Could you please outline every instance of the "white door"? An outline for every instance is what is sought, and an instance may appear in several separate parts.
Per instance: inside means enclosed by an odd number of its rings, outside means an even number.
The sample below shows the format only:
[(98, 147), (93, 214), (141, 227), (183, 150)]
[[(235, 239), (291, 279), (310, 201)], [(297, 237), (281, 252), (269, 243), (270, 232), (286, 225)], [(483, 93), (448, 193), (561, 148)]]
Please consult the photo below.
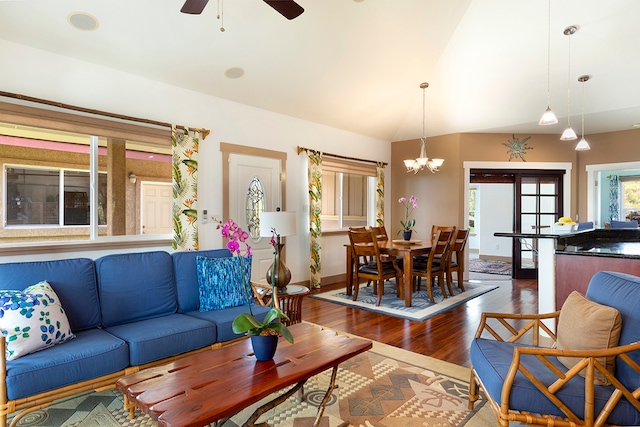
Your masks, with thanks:
[(156, 183), (142, 182), (141, 185), (141, 227), (141, 234), (172, 234), (172, 183)]
[(259, 225), (255, 218), (259, 215), (255, 210), (274, 211), (281, 206), (281, 161), (277, 159), (231, 153), (229, 157), (229, 214), (243, 230), (249, 231), (250, 237), (248, 241), (253, 250), (252, 271), (252, 280), (265, 282), (266, 274), (273, 261), (273, 248), (270, 244), (270, 238), (260, 238)]

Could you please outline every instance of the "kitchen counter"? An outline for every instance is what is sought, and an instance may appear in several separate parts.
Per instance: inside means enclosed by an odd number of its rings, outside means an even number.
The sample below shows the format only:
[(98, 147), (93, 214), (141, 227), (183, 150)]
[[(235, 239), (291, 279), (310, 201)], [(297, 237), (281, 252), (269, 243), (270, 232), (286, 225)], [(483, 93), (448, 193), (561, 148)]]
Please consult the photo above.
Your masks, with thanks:
[(538, 239), (538, 270), (539, 312), (544, 313), (557, 310), (561, 307), (568, 295), (574, 290), (584, 294), (591, 278), (596, 272), (604, 270), (621, 272), (640, 276), (640, 263), (636, 261), (640, 258), (640, 229), (594, 229), (575, 232), (555, 233), (551, 231), (539, 233), (503, 232), (493, 234), (498, 237)]

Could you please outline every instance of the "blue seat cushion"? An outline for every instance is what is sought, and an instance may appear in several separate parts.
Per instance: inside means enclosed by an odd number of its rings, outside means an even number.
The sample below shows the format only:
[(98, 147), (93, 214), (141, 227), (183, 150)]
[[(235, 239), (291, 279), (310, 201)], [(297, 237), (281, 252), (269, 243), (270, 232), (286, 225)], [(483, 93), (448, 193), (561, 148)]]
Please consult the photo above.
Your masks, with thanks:
[[(250, 312), (248, 304), (244, 306), (230, 307), (228, 308), (203, 312), (197, 311), (191, 311), (186, 315), (212, 322), (216, 325), (218, 341), (223, 342), (235, 339), (244, 335), (240, 334), (235, 334), (232, 330), (232, 324), (235, 318), (240, 314)], [(263, 320), (270, 308), (271, 307), (266, 306), (251, 305), (251, 310), (255, 318), (259, 321)]]
[(98, 328), (77, 332), (74, 339), (38, 352), (26, 355), (18, 359), (7, 362), (7, 395), (9, 400), (14, 400), (55, 389), (83, 381), (92, 379), (125, 369), (129, 364), (129, 360), (127, 344), (122, 340)]
[(183, 251), (175, 252), (171, 254), (173, 262), (178, 299), (178, 313), (184, 313), (194, 311), (199, 309), (199, 291), (198, 278), (196, 268), (196, 257), (201, 256), (212, 258), (231, 257), (232, 255), (228, 249), (223, 249), (192, 251)]
[(210, 322), (181, 314), (174, 314), (168, 316), (153, 318), (105, 328), (106, 331), (122, 339), (128, 344), (130, 352), (129, 358), (132, 366), (140, 365), (208, 346), (215, 343), (217, 339), (216, 325)]
[(96, 260), (96, 268), (103, 326), (108, 327), (131, 322), (174, 314), (177, 309), (177, 294), (174, 281), (173, 266), (171, 257), (167, 252), (156, 251), (152, 252), (107, 255)]
[[(472, 342), (470, 349), (471, 363), (481, 379), (486, 391), (494, 400), (500, 404), (503, 385), (511, 364), (515, 344), (480, 338), (476, 338)], [(517, 372), (511, 391), (509, 408), (513, 410), (524, 411), (541, 414), (548, 414), (564, 417), (563, 413), (530, 382), (522, 373)], [(583, 419), (585, 402), (584, 395), (585, 379), (577, 375), (555, 395), (579, 417)], [(607, 423), (621, 425), (640, 425), (640, 413), (623, 397), (608, 418)], [(531, 355), (523, 355), (520, 362), (538, 379), (547, 387), (558, 378), (537, 359)], [(595, 407), (596, 413), (600, 412), (613, 391), (614, 386), (607, 386), (595, 385)], [(555, 366), (564, 372), (568, 371), (556, 358), (550, 358)]]
[(74, 332), (97, 327), (101, 322), (94, 261), (87, 258), (70, 259), (38, 262), (37, 261), (0, 264), (0, 288), (7, 290), (20, 290), (42, 281), (47, 281), (58, 296), (67, 316), (71, 328)]

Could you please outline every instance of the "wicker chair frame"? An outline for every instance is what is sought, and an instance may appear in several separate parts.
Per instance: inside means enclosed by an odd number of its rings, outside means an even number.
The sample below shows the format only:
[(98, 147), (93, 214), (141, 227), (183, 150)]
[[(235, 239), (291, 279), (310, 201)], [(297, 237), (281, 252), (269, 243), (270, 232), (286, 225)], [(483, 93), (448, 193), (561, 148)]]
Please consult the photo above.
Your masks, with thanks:
[[(508, 426), (513, 422), (551, 427), (595, 427), (606, 426), (607, 418), (621, 399), (626, 398), (640, 412), (640, 389), (628, 390), (620, 381), (598, 362), (597, 358), (609, 356), (617, 356), (617, 363), (625, 363), (640, 375), (640, 365), (631, 359), (628, 354), (640, 350), (640, 341), (603, 350), (591, 351), (561, 350), (550, 348), (556, 341), (557, 337), (543, 320), (557, 321), (560, 311), (547, 314), (533, 315), (490, 313), (483, 313), (480, 324), (476, 332), (475, 338), (480, 338), (486, 332), (498, 341), (517, 343), (526, 339), (535, 346), (540, 346), (541, 341), (548, 340), (549, 347), (515, 347), (512, 362), (503, 386), (499, 402), (491, 398), (489, 394), (485, 392), (500, 426)], [(514, 410), (508, 407), (515, 376), (519, 371), (565, 415), (565, 419), (545, 414), (533, 414)], [(579, 374), (582, 370), (586, 370), (584, 396), (584, 420), (579, 417), (565, 405), (556, 395), (563, 385)], [(602, 373), (611, 382), (615, 389), (600, 412), (595, 414), (594, 399), (594, 374), (596, 370)], [(547, 387), (520, 363), (522, 355), (535, 355), (558, 379)], [(479, 387), (485, 388), (479, 375), (472, 366), (471, 370), (469, 396), (469, 408), (473, 410), (474, 402), (479, 398)], [(559, 370), (549, 359), (558, 356), (570, 357), (580, 360), (573, 368), (565, 371)], [(497, 332), (498, 328), (506, 329), (508, 336), (503, 337), (504, 333)], [(497, 326), (491, 326), (488, 321), (495, 322)]]

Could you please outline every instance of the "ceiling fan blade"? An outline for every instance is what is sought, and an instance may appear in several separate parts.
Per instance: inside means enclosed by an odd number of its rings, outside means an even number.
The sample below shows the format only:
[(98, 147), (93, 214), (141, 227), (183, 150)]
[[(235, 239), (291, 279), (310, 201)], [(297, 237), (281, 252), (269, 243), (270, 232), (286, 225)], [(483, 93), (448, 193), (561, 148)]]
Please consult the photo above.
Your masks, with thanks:
[(291, 20), (297, 17), (304, 12), (304, 9), (293, 0), (262, 0), (277, 11), (287, 19)]
[(188, 14), (201, 14), (208, 2), (208, 0), (186, 0), (183, 6), (180, 11), (180, 12)]

